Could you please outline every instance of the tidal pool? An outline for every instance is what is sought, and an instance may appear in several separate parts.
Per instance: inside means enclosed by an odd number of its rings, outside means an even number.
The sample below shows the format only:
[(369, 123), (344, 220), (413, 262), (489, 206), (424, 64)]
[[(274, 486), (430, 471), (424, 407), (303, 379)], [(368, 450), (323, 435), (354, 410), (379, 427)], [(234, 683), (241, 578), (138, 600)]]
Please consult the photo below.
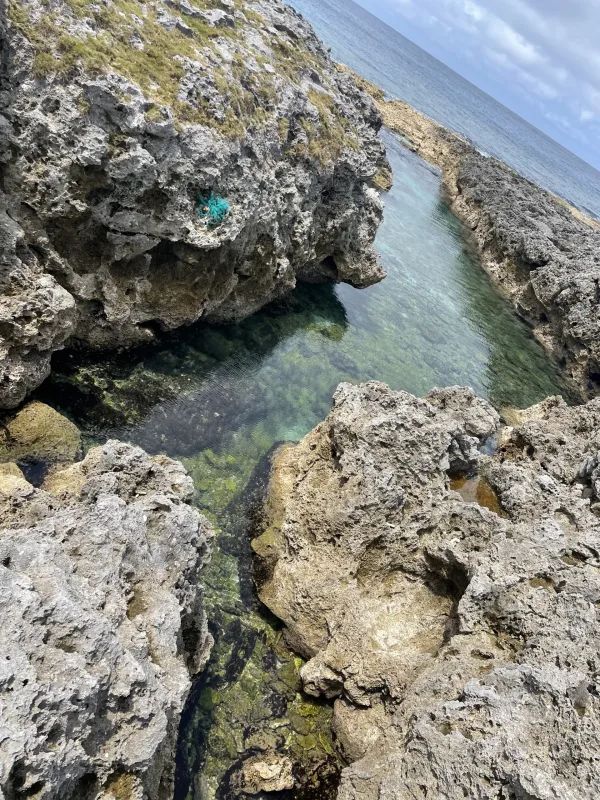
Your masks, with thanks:
[(466, 249), (462, 226), (442, 201), (439, 174), (386, 132), (385, 136), (396, 184), (386, 198), (385, 221), (378, 238), (378, 248), (389, 275), (382, 284), (360, 291), (347, 286), (302, 286), (285, 299), (239, 325), (217, 328), (199, 325), (169, 335), (158, 347), (98, 361), (61, 353), (55, 360), (53, 374), (38, 395), (73, 417), (84, 430), (90, 444), (115, 436), (182, 460), (194, 479), (198, 504), (219, 528), (213, 561), (203, 576), (211, 628), (216, 642), (210, 664), (195, 685), (182, 724), (178, 754), (176, 800), (208, 800), (238, 797), (235, 774), (244, 758), (267, 749), (290, 755), (303, 790), (278, 794), (278, 798), (334, 798), (339, 768), (329, 728), (331, 708), (302, 696), (297, 678), (301, 661), (285, 648), (276, 623), (259, 604), (252, 587), (248, 530), (253, 510), (263, 491), (268, 470), (266, 456), (277, 442), (299, 439), (327, 415), (335, 386), (341, 381), (379, 380), (421, 396), (434, 386), (468, 384), (497, 406), (526, 407), (551, 394), (571, 395), (556, 368), (509, 305), (497, 295), (477, 261)]

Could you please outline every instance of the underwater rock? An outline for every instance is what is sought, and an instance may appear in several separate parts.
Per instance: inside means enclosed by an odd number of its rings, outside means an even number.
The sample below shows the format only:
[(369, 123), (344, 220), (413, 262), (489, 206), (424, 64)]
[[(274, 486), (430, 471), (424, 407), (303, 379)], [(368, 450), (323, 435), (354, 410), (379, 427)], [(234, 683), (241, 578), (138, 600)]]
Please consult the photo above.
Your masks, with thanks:
[[(0, 103), (0, 160), (3, 192), (0, 198), (0, 360), (0, 407), (14, 407), (49, 374), (51, 353), (67, 344), (102, 349), (152, 342), (160, 332), (202, 320), (213, 323), (241, 320), (292, 289), (298, 281), (343, 281), (362, 288), (384, 277), (372, 245), (383, 211), (373, 178), (387, 169), (384, 145), (377, 135), (382, 122), (373, 102), (350, 75), (340, 73), (310, 27), (297, 12), (277, 0), (236, 1), (219, 10), (211, 0), (94, 3), (87, 0), (56, 0), (49, 15), (43, 0), (26, 0), (9, 5), (7, 31), (3, 31)], [(215, 225), (199, 214), (199, 198), (212, 196), (229, 204), (225, 220)]]
[[(296, 445), (283, 449), (275, 461), (263, 527), (270, 546), (257, 548), (265, 555), (258, 570), (260, 598), (285, 622), (287, 639), (309, 659), (301, 674), (310, 693), (336, 697), (333, 723), (339, 744), (351, 765), (343, 771), (339, 800), (408, 800), (415, 797), (478, 798), (521, 797), (585, 800), (599, 795), (600, 708), (598, 678), (600, 572), (600, 398), (578, 407), (568, 407), (561, 398), (551, 398), (513, 418), (494, 456), (481, 455), (477, 444), (499, 426), (492, 407), (463, 389), (436, 390), (423, 400), (374, 383), (339, 387), (329, 417)], [(486, 496), (467, 501), (452, 488), (457, 463), (468, 464), (487, 484)]]
[(379, 97), (378, 104), (386, 125), (406, 137), (420, 156), (442, 169), (446, 191), (454, 212), (467, 223), (481, 256), (483, 266), (502, 293), (510, 299), (519, 314), (531, 324), (536, 337), (587, 397), (600, 393), (600, 304), (596, 287), (600, 278), (600, 224), (518, 174), (502, 162), (482, 154), (470, 143), (400, 101), (386, 101)]
[(246, 760), (240, 771), (237, 789), (241, 793), (249, 795), (256, 795), (262, 792), (268, 793), (285, 791), (294, 788), (293, 766), (292, 761), (287, 757), (275, 754), (263, 754)]
[(50, 464), (74, 461), (81, 447), (81, 438), (79, 430), (72, 422), (44, 403), (34, 401), (28, 404), (0, 426), (0, 459), (8, 461), (32, 461)]
[(84, 460), (57, 474), (39, 490), (12, 470), (0, 474), (0, 561), (1, 651), (0, 688), (3, 734), (0, 744), (0, 797), (36, 797), (51, 800), (113, 800), (117, 798), (163, 800), (172, 797), (174, 757), (180, 715), (191, 684), (191, 677), (203, 667), (211, 646), (202, 605), (199, 573), (208, 557), (212, 532), (208, 523), (190, 504), (194, 486), (181, 465), (165, 457), (151, 458), (140, 449), (114, 441), (90, 451)]

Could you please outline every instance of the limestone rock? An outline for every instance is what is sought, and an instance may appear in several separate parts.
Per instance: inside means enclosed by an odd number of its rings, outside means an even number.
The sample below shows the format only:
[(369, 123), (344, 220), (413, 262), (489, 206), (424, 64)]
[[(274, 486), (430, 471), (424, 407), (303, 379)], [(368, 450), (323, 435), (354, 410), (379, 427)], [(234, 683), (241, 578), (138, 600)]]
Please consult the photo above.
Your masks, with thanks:
[(0, 692), (3, 732), (0, 741), (0, 797), (34, 797), (46, 800), (112, 800), (119, 798), (166, 800), (172, 796), (173, 762), (179, 719), (190, 685), (190, 677), (203, 667), (210, 647), (199, 587), (199, 572), (208, 555), (211, 530), (205, 519), (190, 506), (192, 482), (180, 465), (165, 458), (151, 458), (139, 449), (113, 441), (91, 451), (83, 461), (70, 468), (62, 490), (54, 493), (34, 488), (12, 471), (0, 476), (0, 615)]
[[(503, 799), (526, 797), (541, 800), (588, 800), (599, 795), (600, 707), (598, 681), (600, 578), (600, 399), (573, 409), (555, 397), (517, 416), (493, 457), (478, 454), (476, 443), (498, 425), (491, 407), (464, 390), (446, 389), (419, 400), (376, 384), (339, 387), (329, 418), (296, 446), (282, 450), (275, 463), (265, 523), (271, 544), (257, 571), (261, 597), (286, 624), (286, 635), (309, 660), (301, 674), (310, 693), (336, 694), (334, 726), (346, 758), (355, 762), (343, 772), (339, 800), (412, 800), (425, 797)], [(451, 489), (452, 460), (460, 449), (462, 461), (480, 474), (497, 495), (499, 514), (466, 499)]]
[(23, 473), (16, 463), (10, 462), (0, 463), (0, 476), (11, 476), (24, 479)]
[[(372, 245), (383, 210), (373, 179), (387, 165), (384, 148), (377, 134), (382, 122), (375, 106), (350, 75), (340, 73), (303, 17), (278, 0), (257, 0), (243, 4), (162, 0), (96, 3), (55, 0), (50, 15), (43, 0), (10, 3), (8, 27), (1, 38), (3, 71), (0, 95), (0, 159), (3, 192), (0, 199), (0, 407), (13, 408), (48, 375), (51, 352), (68, 344), (102, 349), (151, 342), (159, 332), (197, 321), (226, 322), (242, 319), (293, 288), (297, 281), (344, 281), (364, 287), (384, 277)], [(221, 225), (210, 225), (198, 215), (199, 200), (212, 193), (227, 199), (231, 212)]]
[(294, 779), (292, 771), (293, 765), (291, 759), (278, 754), (263, 754), (246, 759), (240, 772), (238, 790), (242, 793), (248, 795), (255, 795), (263, 793), (280, 792), (294, 788)]
[(79, 430), (72, 422), (44, 403), (34, 401), (27, 405), (11, 418), (6, 421), (0, 429), (0, 459), (10, 461), (40, 461), (50, 464), (74, 461), (81, 447), (81, 439)]

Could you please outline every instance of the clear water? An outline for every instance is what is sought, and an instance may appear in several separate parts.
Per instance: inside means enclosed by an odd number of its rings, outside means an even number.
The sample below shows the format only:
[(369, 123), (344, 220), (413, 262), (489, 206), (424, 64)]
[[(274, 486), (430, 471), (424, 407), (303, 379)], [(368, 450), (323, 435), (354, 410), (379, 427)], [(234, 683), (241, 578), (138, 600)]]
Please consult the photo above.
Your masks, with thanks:
[(237, 762), (249, 752), (254, 737), (268, 735), (273, 745), (290, 753), (313, 789), (289, 797), (324, 799), (335, 796), (336, 765), (328, 732), (331, 709), (308, 701), (298, 693), (298, 660), (282, 646), (276, 626), (266, 617), (253, 595), (247, 530), (253, 502), (265, 480), (264, 457), (277, 441), (299, 439), (327, 414), (334, 389), (340, 381), (380, 380), (422, 396), (434, 385), (467, 384), (499, 406), (526, 406), (554, 393), (569, 394), (556, 369), (520, 319), (495, 292), (475, 258), (466, 251), (462, 227), (441, 200), (439, 174), (404, 147), (394, 135), (385, 135), (396, 183), (387, 200), (385, 220), (377, 245), (389, 275), (382, 284), (360, 291), (347, 286), (304, 286), (280, 303), (235, 326), (212, 328), (199, 325), (173, 334), (159, 348), (96, 362), (82, 361), (67, 353), (57, 358), (53, 375), (40, 394), (76, 418), (93, 441), (115, 436), (182, 460), (194, 478), (198, 503), (221, 528), (213, 562), (204, 575), (210, 619), (217, 643), (209, 668), (195, 688), (182, 730), (176, 800), (238, 797), (229, 783)]
[(401, 99), (446, 126), (466, 136), (483, 151), (499, 158), (536, 183), (571, 203), (584, 212), (600, 218), (600, 172), (547, 136), (351, 0), (287, 0), (290, 4), (307, 18), (332, 51), (333, 56), (388, 92), (392, 97)]

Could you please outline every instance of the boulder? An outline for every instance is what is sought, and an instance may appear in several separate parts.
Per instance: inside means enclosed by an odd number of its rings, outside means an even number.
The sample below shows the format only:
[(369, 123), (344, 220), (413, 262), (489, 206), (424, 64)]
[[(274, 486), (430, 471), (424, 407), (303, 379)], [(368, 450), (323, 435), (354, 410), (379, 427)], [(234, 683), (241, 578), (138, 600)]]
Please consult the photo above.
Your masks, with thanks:
[(0, 459), (7, 461), (34, 462), (42, 462), (49, 464), (74, 461), (81, 448), (81, 440), (80, 433), (76, 425), (46, 404), (35, 401), (28, 404), (4, 423), (0, 430)]
[[(374, 187), (374, 177), (386, 168), (385, 150), (377, 134), (382, 122), (375, 105), (349, 75), (340, 73), (304, 18), (278, 0), (256, 0), (239, 9), (229, 1), (216, 8), (210, 0), (176, 3), (171, 0), (93, 3), (56, 0), (49, 15), (43, 0), (26, 0), (9, 6), (8, 21), (0, 20), (1, 73), (0, 97), (0, 408), (13, 408), (49, 374), (51, 353), (67, 345), (103, 349), (148, 343), (164, 332), (196, 321), (223, 323), (240, 320), (293, 289), (297, 281), (343, 281), (365, 287), (385, 276), (372, 247), (384, 208)], [(199, 215), (200, 198), (212, 195), (227, 201), (230, 213), (217, 225)]]
[(0, 694), (3, 732), (0, 741), (0, 798), (35, 797), (47, 800), (112, 800), (116, 798), (162, 800), (172, 797), (174, 754), (180, 717), (193, 677), (205, 664), (211, 645), (203, 609), (199, 573), (209, 554), (212, 531), (206, 520), (190, 506), (193, 484), (181, 465), (164, 457), (151, 458), (140, 449), (113, 441), (90, 451), (84, 460), (53, 476), (53, 482), (37, 490), (6, 464), (0, 476), (0, 603), (1, 623)]

